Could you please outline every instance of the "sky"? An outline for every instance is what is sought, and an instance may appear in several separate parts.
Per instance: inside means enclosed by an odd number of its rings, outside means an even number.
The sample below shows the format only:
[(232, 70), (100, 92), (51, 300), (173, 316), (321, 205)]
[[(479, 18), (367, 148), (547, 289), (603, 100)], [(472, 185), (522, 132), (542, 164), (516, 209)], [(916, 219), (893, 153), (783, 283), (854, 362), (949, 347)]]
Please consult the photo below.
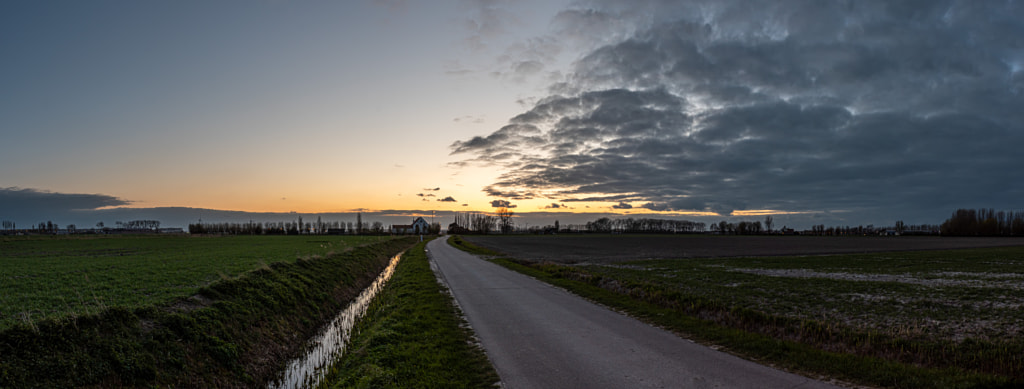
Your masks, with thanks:
[(0, 218), (26, 224), (54, 218), (61, 224), (94, 210), (191, 208), (259, 213), (369, 213), (401, 216), (513, 208), (525, 223), (549, 223), (552, 216), (585, 220), (598, 216), (679, 218), (706, 221), (756, 219), (771, 215), (794, 226), (939, 223), (957, 208), (1021, 209), (1024, 187), (1018, 169), (1024, 162), (1024, 6), (1018, 1), (701, 1), (500, 1), (264, 1), (127, 1), (3, 2), (0, 14)]

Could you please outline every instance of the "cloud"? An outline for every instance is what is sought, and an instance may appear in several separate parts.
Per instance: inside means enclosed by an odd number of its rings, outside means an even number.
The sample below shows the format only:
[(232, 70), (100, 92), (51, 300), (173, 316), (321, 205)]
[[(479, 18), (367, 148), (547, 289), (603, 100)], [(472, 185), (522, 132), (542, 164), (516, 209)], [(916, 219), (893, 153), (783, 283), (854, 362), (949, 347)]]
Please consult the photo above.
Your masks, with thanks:
[(443, 202), (458, 202), (453, 197), (449, 196), (446, 197), (441, 199), (439, 199), (436, 201)]
[[(474, 73), (474, 71), (469, 69), (456, 69), (454, 70), (447, 70), (446, 69), (445, 74), (453, 76), (465, 76), (470, 75)], [(458, 119), (454, 120), (458, 122)]]
[(433, 194), (431, 194), (417, 193), (417, 196), (422, 197), (435, 197), (435, 195)]
[(0, 215), (6, 220), (16, 221), (21, 223), (51, 220), (63, 220), (76, 213), (112, 207), (130, 205), (132, 202), (108, 195), (61, 193), (35, 189), (26, 189), (15, 187), (0, 188)]
[(666, 204), (657, 204), (652, 202), (648, 202), (640, 206), (640, 208), (649, 209), (649, 210), (658, 211), (664, 211), (669, 209), (668, 205)]
[(608, 201), (616, 208), (633, 201), (652, 211), (699, 211), (729, 215), (738, 210), (769, 209), (784, 211), (855, 211), (866, 216), (919, 218), (935, 223), (957, 207), (1014, 208), (1024, 193), (1024, 185), (1010, 167), (1024, 163), (1018, 148), (1024, 140), (1024, 53), (1015, 37), (1024, 36), (1024, 5), (1015, 3), (926, 1), (893, 3), (884, 1), (831, 1), (695, 1), (642, 3), (635, 9), (613, 2), (590, 2), (559, 15), (565, 30), (582, 32), (583, 20), (625, 20), (602, 31), (608, 35), (577, 61), (565, 81), (551, 85), (550, 92), (493, 133), (453, 142), (452, 154), (464, 156), (463, 163), (500, 167), (503, 173), (483, 191), (507, 198), (549, 198), (564, 201)]
[(485, 49), (492, 40), (508, 32), (510, 28), (520, 23), (519, 17), (509, 9), (503, 6), (502, 1), (488, 0), (467, 0), (462, 2), (464, 8), (468, 13), (462, 24), (469, 34), (464, 43), (469, 49), (477, 51)]
[(14, 187), (0, 188), (0, 205), (5, 211), (21, 209), (49, 209), (62, 211), (67, 210), (89, 210), (107, 207), (130, 205), (132, 202), (112, 196), (99, 194), (82, 194), (60, 193), (35, 189), (25, 189)]
[(478, 124), (484, 123), (485, 119), (482, 117), (468, 115), (457, 117), (452, 120), (457, 123), (464, 122)]
[(563, 208), (563, 206), (557, 203), (551, 203), (551, 204), (544, 207), (546, 209), (556, 209)]
[(634, 207), (628, 203), (624, 202), (619, 202), (618, 204), (614, 205), (612, 205), (612, 208), (617, 209), (631, 209)]
[(514, 204), (512, 204), (506, 200), (494, 200), (492, 201), (491, 202), (491, 206), (495, 208), (515, 208), (518, 206)]

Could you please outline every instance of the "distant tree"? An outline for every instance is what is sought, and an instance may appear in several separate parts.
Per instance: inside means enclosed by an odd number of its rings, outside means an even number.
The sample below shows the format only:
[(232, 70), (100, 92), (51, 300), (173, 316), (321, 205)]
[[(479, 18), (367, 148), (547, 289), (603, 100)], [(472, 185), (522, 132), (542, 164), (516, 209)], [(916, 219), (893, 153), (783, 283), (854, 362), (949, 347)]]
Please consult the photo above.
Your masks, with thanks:
[[(454, 234), (464, 234), (472, 232), (471, 230), (472, 222), (472, 213), (468, 212), (455, 212), (453, 215), (453, 222), (449, 226), (449, 231), (455, 231)], [(456, 228), (453, 230), (451, 227), (453, 224)]]
[(356, 232), (357, 235), (362, 234), (363, 225), (362, 224), (361, 213), (357, 213)]
[(1019, 236), (1024, 235), (1024, 211), (996, 211), (992, 209), (958, 209), (940, 227), (941, 234), (955, 236)]
[(592, 232), (606, 233), (611, 232), (612, 228), (612, 223), (610, 219), (606, 217), (603, 217), (586, 224), (586, 230)]
[(554, 226), (556, 232), (559, 231), (560, 227), (559, 222), (560, 221), (556, 220), (555, 219)]
[(483, 234), (488, 234), (494, 227), (496, 221), (496, 217), (482, 213), (476, 213), (472, 215), (471, 226), (471, 230)]
[(512, 225), (511, 220), (514, 214), (514, 212), (505, 207), (502, 207), (497, 209), (496, 215), (498, 218), (500, 228), (503, 234), (508, 234), (512, 232)]
[(720, 234), (732, 233), (733, 229), (733, 225), (724, 220), (723, 220), (718, 223), (718, 230)]
[(771, 234), (773, 230), (773, 227), (774, 223), (773, 218), (771, 215), (767, 215), (765, 218), (764, 222), (764, 226), (767, 233)]

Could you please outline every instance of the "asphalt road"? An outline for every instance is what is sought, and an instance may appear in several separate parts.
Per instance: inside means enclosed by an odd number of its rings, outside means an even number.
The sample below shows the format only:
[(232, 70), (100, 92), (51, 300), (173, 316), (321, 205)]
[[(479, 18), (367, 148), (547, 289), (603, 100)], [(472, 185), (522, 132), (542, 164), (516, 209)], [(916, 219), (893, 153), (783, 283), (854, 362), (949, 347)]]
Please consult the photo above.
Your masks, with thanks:
[(671, 333), (594, 304), (560, 289), (511, 271), (449, 246), (444, 239), (436, 239), (427, 245), (435, 271), (447, 284), (481, 342), (506, 388), (834, 388), (828, 384), (747, 361), (683, 339)]

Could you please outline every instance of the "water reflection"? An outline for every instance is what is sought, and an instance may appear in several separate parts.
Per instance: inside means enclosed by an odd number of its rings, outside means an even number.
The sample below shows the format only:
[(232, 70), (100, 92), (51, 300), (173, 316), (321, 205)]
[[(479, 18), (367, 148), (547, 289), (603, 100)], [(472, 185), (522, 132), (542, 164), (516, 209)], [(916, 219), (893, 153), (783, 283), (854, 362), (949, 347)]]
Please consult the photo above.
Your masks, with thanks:
[(270, 383), (269, 388), (304, 388), (317, 386), (323, 378), (331, 364), (342, 356), (352, 328), (356, 320), (365, 313), (369, 304), (390, 277), (401, 258), (400, 254), (393, 257), (388, 266), (369, 287), (362, 291), (356, 299), (316, 336), (309, 340), (308, 351), (305, 355), (290, 362), (287, 368), (278, 379)]

